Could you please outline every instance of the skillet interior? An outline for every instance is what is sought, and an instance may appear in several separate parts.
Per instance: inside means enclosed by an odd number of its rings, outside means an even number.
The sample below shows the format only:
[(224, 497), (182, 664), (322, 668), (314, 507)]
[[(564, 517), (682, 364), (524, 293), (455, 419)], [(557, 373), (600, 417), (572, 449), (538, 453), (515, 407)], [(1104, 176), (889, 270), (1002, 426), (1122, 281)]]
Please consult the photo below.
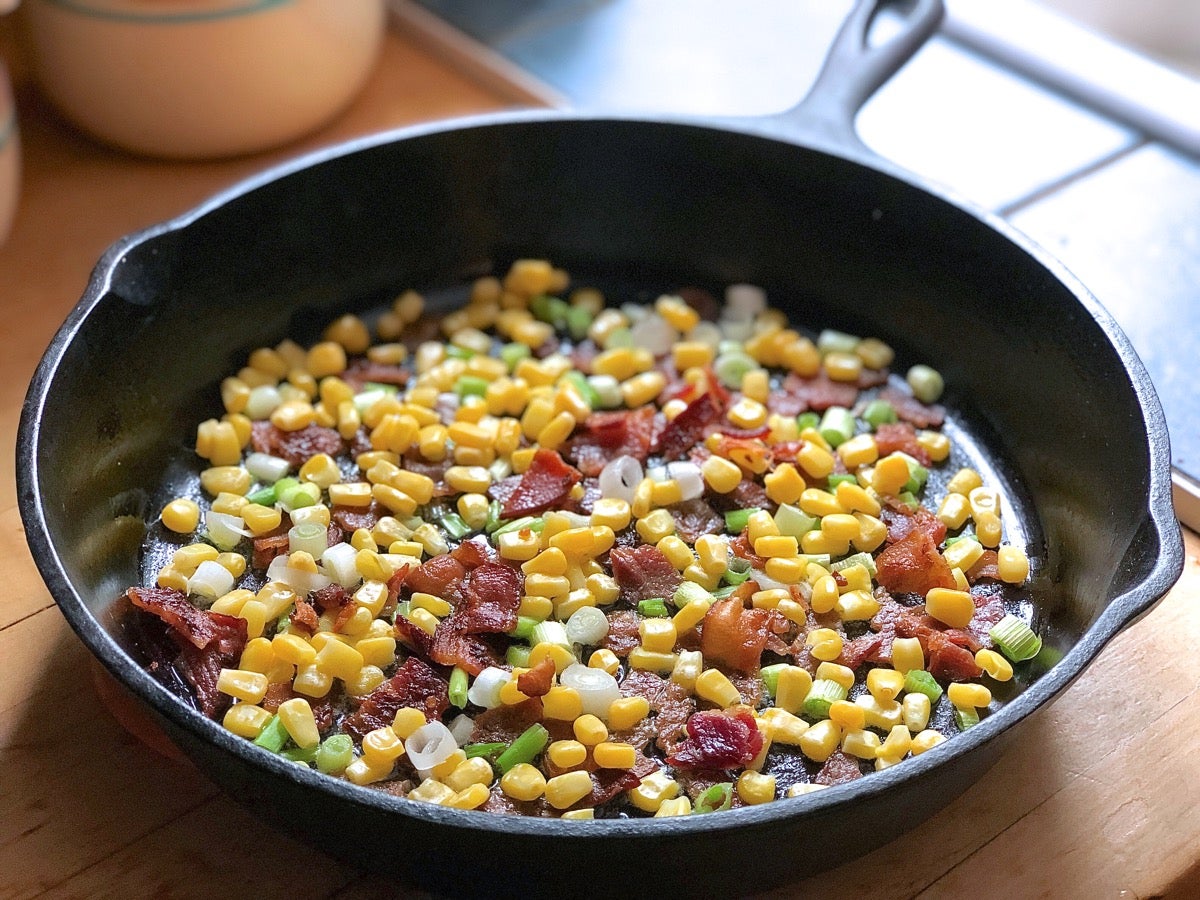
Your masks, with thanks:
[[(408, 131), (404, 140), (377, 138), (219, 198), (194, 214), (116, 245), (98, 267), (87, 295), (52, 346), (30, 391), (20, 436), (21, 504), (38, 564), (72, 624), (103, 661), (150, 703), (203, 766), (238, 797), (261, 798), (283, 822), (312, 836), (350, 831), (367, 839), (345, 851), (370, 856), (416, 822), (428, 862), (417, 864), (394, 851), (366, 860), (442, 886), (461, 887), (505, 870), (504, 857), (553, 845), (567, 885), (597, 852), (621, 851), (654, 834), (680, 871), (707, 852), (755, 861), (754, 872), (712, 873), (711, 886), (741, 891), (807, 867), (823, 868), (870, 849), (946, 804), (994, 761), (1001, 733), (1067, 684), (1117, 628), (1164, 592), (1182, 565), (1179, 535), (1168, 526), (1165, 427), (1145, 373), (1114, 326), (1086, 295), (986, 221), (892, 175), (802, 146), (695, 125), (524, 116)], [(799, 323), (881, 336), (898, 350), (897, 368), (927, 360), (946, 374), (948, 403), (970, 453), (993, 467), (1009, 501), (1005, 522), (1028, 539), (1049, 643), (1068, 657), (1003, 711), (939, 751), (829, 794), (732, 813), (703, 829), (693, 822), (611, 823), (586, 835), (562, 825), (424, 809), (296, 770), (230, 737), (159, 689), (122, 653), (110, 603), (138, 576), (144, 517), (153, 519), (173, 480), (192, 467), (195, 422), (218, 411), (216, 384), (254, 347), (290, 335), (308, 341), (337, 311), (377, 307), (405, 287), (433, 290), (503, 266), (522, 254), (547, 256), (582, 279), (604, 276), (634, 285), (757, 283)], [(489, 841), (488, 858), (469, 872), (453, 865), (462, 841)], [(614, 886), (642, 875), (641, 852), (613, 868)], [(785, 838), (796, 853), (766, 861), (756, 847)]]

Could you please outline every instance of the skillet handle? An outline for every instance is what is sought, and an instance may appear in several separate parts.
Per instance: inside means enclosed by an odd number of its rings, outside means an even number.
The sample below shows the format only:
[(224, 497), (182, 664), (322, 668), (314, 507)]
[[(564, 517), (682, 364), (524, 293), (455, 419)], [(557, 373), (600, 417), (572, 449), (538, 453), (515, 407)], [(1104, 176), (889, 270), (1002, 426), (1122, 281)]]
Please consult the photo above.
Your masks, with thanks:
[(838, 148), (876, 156), (859, 138), (854, 125), (857, 114), (872, 94), (903, 66), (936, 31), (944, 15), (943, 0), (916, 0), (908, 10), (899, 10), (903, 19), (900, 31), (879, 46), (868, 46), (868, 36), (875, 17), (892, 0), (856, 0), (856, 4), (838, 32), (815, 82), (806, 96), (799, 104), (773, 118), (786, 129), (829, 140)]

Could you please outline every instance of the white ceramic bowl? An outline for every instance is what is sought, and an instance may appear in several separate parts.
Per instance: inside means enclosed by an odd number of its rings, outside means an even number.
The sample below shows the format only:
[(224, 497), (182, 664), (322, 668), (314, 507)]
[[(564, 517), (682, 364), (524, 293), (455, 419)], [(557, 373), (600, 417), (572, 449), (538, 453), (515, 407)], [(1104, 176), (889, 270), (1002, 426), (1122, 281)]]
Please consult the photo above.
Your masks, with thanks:
[(385, 19), (383, 0), (25, 0), (23, 6), (38, 84), (66, 117), (97, 138), (137, 152), (171, 157), (204, 158), (251, 152), (285, 143), (320, 126), (342, 109), (362, 87), (378, 56)]

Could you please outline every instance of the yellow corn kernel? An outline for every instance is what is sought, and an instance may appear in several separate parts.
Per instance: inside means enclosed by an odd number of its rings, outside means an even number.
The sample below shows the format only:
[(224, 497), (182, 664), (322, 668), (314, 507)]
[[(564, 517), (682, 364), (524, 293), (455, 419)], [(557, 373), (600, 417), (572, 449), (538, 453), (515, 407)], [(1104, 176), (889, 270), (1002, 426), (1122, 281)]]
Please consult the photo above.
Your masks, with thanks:
[(414, 592), (410, 599), (410, 608), (424, 609), (440, 618), (447, 616), (453, 609), (450, 603), (441, 597), (423, 592)]
[(862, 621), (871, 619), (879, 612), (880, 604), (869, 590), (852, 590), (841, 594), (835, 604), (835, 608), (843, 621)]
[[(831, 628), (818, 628), (808, 633), (805, 639), (805, 643), (814, 658), (824, 661), (831, 661), (836, 659), (841, 655), (844, 641), (840, 634)], [(834, 588), (836, 592), (836, 582)]]
[(695, 689), (698, 696), (713, 703), (722, 708), (731, 706), (742, 702), (741, 696), (736, 688), (724, 673), (716, 669), (707, 669), (701, 673), (696, 680)]
[(865, 710), (856, 704), (845, 700), (836, 701), (830, 705), (829, 718), (845, 732), (864, 730), (867, 724)]
[(846, 511), (838, 501), (836, 496), (826, 491), (814, 488), (804, 490), (799, 500), (799, 505), (802, 511), (812, 516), (823, 517), (833, 515), (846, 514)]
[(715, 353), (713, 346), (700, 342), (680, 342), (673, 345), (672, 354), (676, 370), (682, 372), (689, 368), (706, 366), (713, 361)]
[(699, 314), (680, 297), (675, 295), (661, 295), (655, 303), (655, 310), (675, 330), (686, 333), (690, 331), (698, 324), (700, 319)]
[(561, 769), (569, 769), (580, 765), (587, 759), (587, 748), (580, 742), (573, 740), (559, 740), (551, 743), (546, 750), (547, 757), (557, 767)]
[(901, 711), (902, 723), (910, 732), (915, 733), (924, 729), (928, 723), (931, 712), (931, 701), (927, 695), (917, 692), (905, 694), (901, 704)]
[(620, 595), (620, 587), (611, 575), (597, 573), (588, 575), (586, 581), (586, 586), (596, 599), (598, 605), (607, 605), (616, 601)]
[(851, 540), (857, 550), (865, 552), (872, 552), (880, 546), (886, 539), (888, 531), (887, 525), (875, 516), (862, 513), (853, 513), (859, 524), (859, 536)]
[(783, 463), (764, 476), (764, 487), (769, 498), (779, 504), (795, 504), (807, 487), (803, 477), (792, 463)]
[(535, 573), (527, 576), (525, 582), (525, 591), (531, 595), (553, 598), (566, 596), (571, 591), (570, 580), (564, 576), (550, 576)]
[(910, 746), (910, 751), (914, 757), (938, 745), (946, 740), (945, 736), (936, 730), (926, 729), (913, 737)]
[(966, 628), (974, 616), (975, 608), (972, 596), (967, 592), (953, 589), (933, 588), (926, 595), (926, 613), (953, 628)]
[(640, 373), (621, 382), (620, 389), (625, 404), (630, 408), (636, 408), (652, 402), (666, 386), (665, 376), (657, 370), (653, 370)]
[(1010, 662), (1000, 654), (993, 650), (987, 649), (980, 649), (975, 655), (975, 663), (993, 679), (999, 682), (1005, 682), (1011, 680), (1013, 676), (1013, 668)]
[(576, 689), (560, 685), (553, 685), (547, 694), (542, 697), (544, 718), (562, 721), (574, 721), (582, 713), (582, 699)]
[(947, 435), (935, 431), (924, 430), (917, 433), (917, 442), (926, 452), (932, 462), (942, 462), (948, 458), (951, 448), (951, 441)]
[(755, 608), (776, 609), (782, 600), (790, 599), (791, 595), (789, 591), (785, 589), (769, 589), (757, 591), (751, 595), (751, 603)]
[(774, 775), (764, 774), (746, 769), (739, 777), (736, 783), (736, 790), (743, 803), (747, 805), (756, 805), (770, 802), (775, 799), (776, 779)]
[(720, 576), (707, 573), (697, 562), (687, 566), (682, 573), (683, 579), (686, 581), (694, 582), (710, 592), (716, 590), (720, 582)]
[(893, 668), (898, 672), (904, 674), (911, 670), (922, 670), (925, 664), (923, 651), (918, 638), (897, 638), (893, 641), (892, 650)]
[(197, 428), (196, 453), (202, 458), (206, 459), (215, 466), (231, 466), (240, 461), (242, 444), (232, 423), (209, 419), (201, 423)]
[[(211, 611), (229, 615), (238, 615), (245, 603), (254, 598), (254, 593), (245, 589), (234, 589), (213, 602), (210, 608)], [(266, 669), (243, 665), (242, 668), (253, 668), (257, 671), (266, 671)], [(246, 648), (249, 648), (255, 641), (249, 641)]]
[(1030, 569), (1029, 559), (1023, 549), (1009, 545), (997, 548), (997, 565), (999, 576), (1003, 581), (1014, 584), (1022, 584), (1028, 577)]
[(193, 574), (200, 563), (207, 561), (216, 561), (219, 556), (219, 551), (211, 545), (199, 543), (194, 543), (181, 548), (175, 551), (172, 557), (172, 565), (182, 572), (188, 575)]
[[(818, 578), (812, 587), (812, 594), (810, 600), (810, 605), (813, 611), (820, 614), (830, 612), (834, 609), (839, 598), (839, 589), (835, 578), (830, 574), (825, 574)], [(838, 651), (840, 655), (840, 646)]]
[(975, 516), (975, 529), (978, 541), (985, 547), (994, 549), (999, 546), (1002, 535), (1002, 526), (1000, 518), (992, 513), (982, 512)]
[(551, 778), (545, 783), (544, 795), (548, 803), (556, 809), (565, 809), (592, 793), (593, 785), (590, 775), (585, 771), (572, 771)]
[(823, 367), (830, 380), (844, 382), (856, 382), (863, 368), (862, 360), (856, 354), (835, 351), (826, 354), (822, 362)]
[(593, 652), (589, 658), (588, 663), (589, 667), (603, 670), (614, 675), (620, 669), (620, 659), (610, 650), (602, 648)]
[(837, 501), (844, 509), (853, 514), (862, 513), (874, 518), (881, 513), (881, 505), (869, 492), (860, 485), (845, 481), (839, 483), (835, 489), (834, 494)]
[(355, 677), (363, 666), (362, 654), (356, 649), (340, 641), (333, 640), (326, 643), (317, 653), (315, 664), (319, 671), (348, 682)]
[(946, 548), (942, 555), (946, 562), (952, 568), (957, 568), (966, 571), (971, 568), (983, 553), (983, 547), (977, 540), (967, 538), (959, 540)]
[[(552, 546), (543, 551), (537, 552), (535, 556), (522, 563), (521, 569), (526, 576), (536, 574), (551, 576), (565, 576), (569, 568), (567, 557), (561, 548)], [(501, 541), (508, 535), (501, 535)], [(514, 534), (514, 531), (507, 534)]]
[(280, 704), (277, 713), (283, 726), (297, 746), (304, 748), (312, 747), (319, 743), (320, 736), (313, 712), (307, 699), (301, 698), (292, 698)]
[(507, 532), (500, 535), (497, 544), (500, 557), (504, 559), (516, 561), (530, 561), (539, 555), (540, 539), (538, 534), (526, 528)]
[(258, 737), (266, 725), (272, 718), (272, 714), (258, 706), (247, 703), (238, 703), (229, 707), (223, 718), (222, 723), (225, 728), (238, 736), (252, 740)]
[(797, 714), (802, 710), (804, 701), (812, 686), (812, 676), (804, 668), (788, 665), (779, 670), (775, 696), (775, 706), (790, 713)]
[(298, 634), (282, 633), (274, 636), (271, 640), (271, 647), (275, 657), (297, 666), (308, 666), (315, 662), (317, 653), (313, 646)]
[(841, 743), (841, 748), (843, 752), (862, 759), (872, 760), (876, 758), (881, 742), (879, 736), (871, 731), (859, 729), (844, 732)]
[(667, 651), (655, 651), (649, 650), (643, 646), (633, 647), (629, 654), (628, 659), (629, 666), (634, 669), (662, 673), (669, 673), (674, 669), (678, 658), (675, 653)]
[(742, 471), (737, 465), (719, 456), (711, 456), (701, 464), (702, 474), (707, 485), (718, 493), (728, 493), (738, 486), (742, 479)]
[(948, 493), (941, 502), (936, 517), (950, 529), (957, 530), (963, 526), (970, 514), (970, 508), (968, 500), (962, 493)]
[(846, 513), (825, 514), (821, 521), (820, 530), (828, 540), (849, 542), (859, 537), (861, 528), (859, 521), (853, 515)]
[(817, 668), (816, 678), (836, 682), (848, 691), (853, 687), (855, 678), (853, 670), (846, 666), (829, 661), (823, 661)]
[(469, 810), (478, 808), (488, 801), (490, 794), (488, 785), (480, 783), (473, 783), (457, 792), (451, 797), (443, 802), (443, 805), (451, 808)]
[(219, 673), (217, 683), (217, 690), (225, 694), (250, 704), (256, 704), (262, 700), (265, 695), (268, 685), (268, 680), (265, 674), (246, 670), (222, 668)]
[(676, 627), (671, 619), (663, 618), (645, 618), (640, 621), (638, 625), (642, 645), (646, 650), (657, 653), (669, 653), (673, 650), (677, 637)]
[(761, 403), (748, 397), (743, 397), (730, 408), (726, 417), (737, 427), (745, 429), (756, 429), (761, 427), (766, 423), (767, 415), (767, 408)]
[(533, 666), (538, 664), (547, 658), (551, 659), (555, 664), (556, 673), (561, 673), (565, 668), (577, 661), (571, 651), (563, 646), (546, 642), (540, 642), (531, 649), (529, 657), (529, 664)]
[(185, 498), (179, 498), (167, 504), (162, 510), (161, 517), (164, 526), (175, 533), (185, 534), (194, 531), (198, 525), (200, 513), (199, 506), (195, 501)]
[(362, 758), (373, 768), (388, 768), (405, 753), (403, 739), (399, 737), (391, 726), (385, 726), (370, 731), (362, 739)]
[(578, 716), (573, 722), (572, 728), (576, 739), (585, 746), (594, 747), (608, 740), (608, 730), (602, 720), (591, 714)]
[(894, 453), (878, 461), (874, 468), (870, 485), (880, 494), (887, 495), (895, 495), (899, 493), (910, 478), (910, 472), (907, 461), (900, 455)]
[(629, 791), (629, 797), (634, 806), (643, 811), (653, 813), (657, 812), (664, 802), (679, 796), (681, 789), (680, 785), (663, 770), (659, 769), (642, 778), (638, 786)]
[(541, 797), (545, 790), (546, 780), (542, 772), (533, 765), (526, 763), (520, 763), (515, 765), (500, 778), (500, 789), (507, 795), (518, 801), (532, 801)]
[(495, 777), (491, 765), (484, 757), (473, 757), (459, 762), (451, 773), (444, 777), (443, 782), (457, 792), (462, 792), (473, 786), (490, 786)]
[(698, 600), (686, 604), (679, 608), (671, 620), (678, 634), (682, 634), (696, 627), (704, 618), (713, 601)]
[(384, 635), (363, 637), (355, 643), (354, 648), (362, 656), (364, 663), (364, 669), (371, 666), (383, 668), (393, 663), (396, 657), (396, 638)]
[(797, 556), (793, 557), (779, 557), (767, 559), (765, 569), (768, 576), (784, 584), (797, 584), (804, 580), (807, 564), (803, 557)]
[(708, 574), (722, 575), (728, 568), (729, 552), (727, 539), (717, 535), (706, 534), (698, 537), (695, 543), (695, 551), (700, 565)]
[(902, 708), (901, 703), (893, 701), (889, 702), (880, 702), (868, 693), (855, 698), (855, 704), (863, 709), (867, 726), (883, 730), (887, 730), (902, 722)]
[(593, 555), (592, 551), (595, 540), (591, 527), (570, 528), (551, 534), (548, 538), (549, 549), (559, 549), (563, 553), (565, 558), (577, 559), (582, 556)]
[(773, 517), (764, 510), (759, 510), (750, 514), (747, 520), (747, 538), (753, 544), (763, 537), (780, 535), (780, 530)]
[(664, 554), (674, 567), (681, 572), (697, 560), (692, 551), (683, 540), (673, 534), (670, 534), (658, 541), (656, 545), (657, 549)]
[(982, 478), (976, 470), (964, 467), (954, 474), (947, 483), (946, 488), (948, 492), (961, 494), (965, 496), (977, 488), (982, 487), (983, 483)]
[(611, 702), (607, 714), (608, 724), (611, 730), (619, 732), (631, 728), (645, 718), (649, 713), (649, 703), (645, 697), (637, 696), (619, 698)]
[(651, 481), (651, 505), (655, 507), (662, 507), (674, 505), (682, 501), (682, 488), (678, 481), (670, 478), (660, 482)]
[(692, 805), (690, 799), (685, 794), (677, 797), (662, 801), (654, 815), (657, 818), (665, 818), (691, 815), (692, 810)]
[(877, 370), (884, 369), (894, 361), (894, 352), (890, 346), (878, 338), (868, 337), (860, 341), (855, 348), (855, 353), (867, 368)]
[(401, 739), (406, 740), (419, 728), (427, 723), (426, 715), (419, 710), (411, 707), (402, 707), (395, 713), (392, 728)]
[(810, 477), (816, 479), (824, 478), (833, 472), (834, 464), (834, 456), (828, 449), (813, 442), (806, 442), (797, 454), (796, 459), (799, 466)]
[(898, 671), (880, 668), (875, 668), (868, 672), (866, 682), (868, 690), (877, 700), (884, 701), (894, 700), (904, 687), (904, 675)]
[(245, 496), (252, 484), (252, 479), (248, 471), (238, 466), (228, 465), (211, 467), (202, 471), (200, 477), (201, 486), (208, 494), (214, 497), (224, 492)]
[(799, 552), (798, 540), (793, 536), (789, 535), (764, 535), (753, 542), (754, 550), (757, 555), (768, 558), (779, 557), (795, 557)]
[(639, 520), (636, 525), (636, 529), (644, 541), (652, 544), (656, 544), (665, 537), (675, 533), (675, 522), (670, 513), (664, 509), (655, 509)]
[(950, 684), (947, 690), (947, 695), (950, 701), (954, 706), (965, 709), (974, 708), (984, 708), (990, 705), (992, 698), (990, 690), (985, 685), (970, 683), (956, 683)]
[[(390, 762), (382, 764), (377, 767), (372, 767), (365, 758), (358, 758), (351, 762), (346, 768), (344, 773), (346, 778), (353, 783), (361, 786), (380, 781), (390, 775), (394, 764)], [(415, 792), (410, 792), (409, 797), (414, 799), (429, 799), (427, 791), (417, 797), (413, 798)]]
[(218, 555), (217, 562), (229, 572), (234, 578), (238, 578), (245, 572), (246, 566), (246, 558), (239, 553), (229, 552), (223, 552)]
[(541, 447), (552, 450), (557, 450), (567, 439), (575, 428), (576, 420), (569, 412), (560, 412), (553, 416), (547, 424), (537, 432), (536, 441)]
[(853, 470), (860, 467), (874, 464), (878, 458), (879, 452), (873, 435), (866, 433), (855, 436), (839, 445), (836, 452), (848, 469)]
[(841, 728), (829, 719), (824, 719), (810, 726), (801, 737), (799, 741), (799, 746), (803, 754), (814, 761), (823, 764), (839, 746), (842, 735)]

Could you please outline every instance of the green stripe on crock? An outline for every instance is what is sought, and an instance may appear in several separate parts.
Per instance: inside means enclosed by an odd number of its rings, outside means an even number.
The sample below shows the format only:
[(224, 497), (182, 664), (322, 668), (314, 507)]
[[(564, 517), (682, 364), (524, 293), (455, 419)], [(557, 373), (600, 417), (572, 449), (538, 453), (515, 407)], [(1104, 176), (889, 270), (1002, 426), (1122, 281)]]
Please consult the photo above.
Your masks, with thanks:
[(250, 15), (293, 3), (295, 0), (250, 0), (245, 5), (216, 10), (202, 10), (182, 11), (175, 13), (162, 12), (144, 13), (127, 9), (109, 9), (92, 6), (79, 0), (42, 0), (50, 5), (85, 16), (110, 21), (163, 25), (182, 24), (218, 20)]

